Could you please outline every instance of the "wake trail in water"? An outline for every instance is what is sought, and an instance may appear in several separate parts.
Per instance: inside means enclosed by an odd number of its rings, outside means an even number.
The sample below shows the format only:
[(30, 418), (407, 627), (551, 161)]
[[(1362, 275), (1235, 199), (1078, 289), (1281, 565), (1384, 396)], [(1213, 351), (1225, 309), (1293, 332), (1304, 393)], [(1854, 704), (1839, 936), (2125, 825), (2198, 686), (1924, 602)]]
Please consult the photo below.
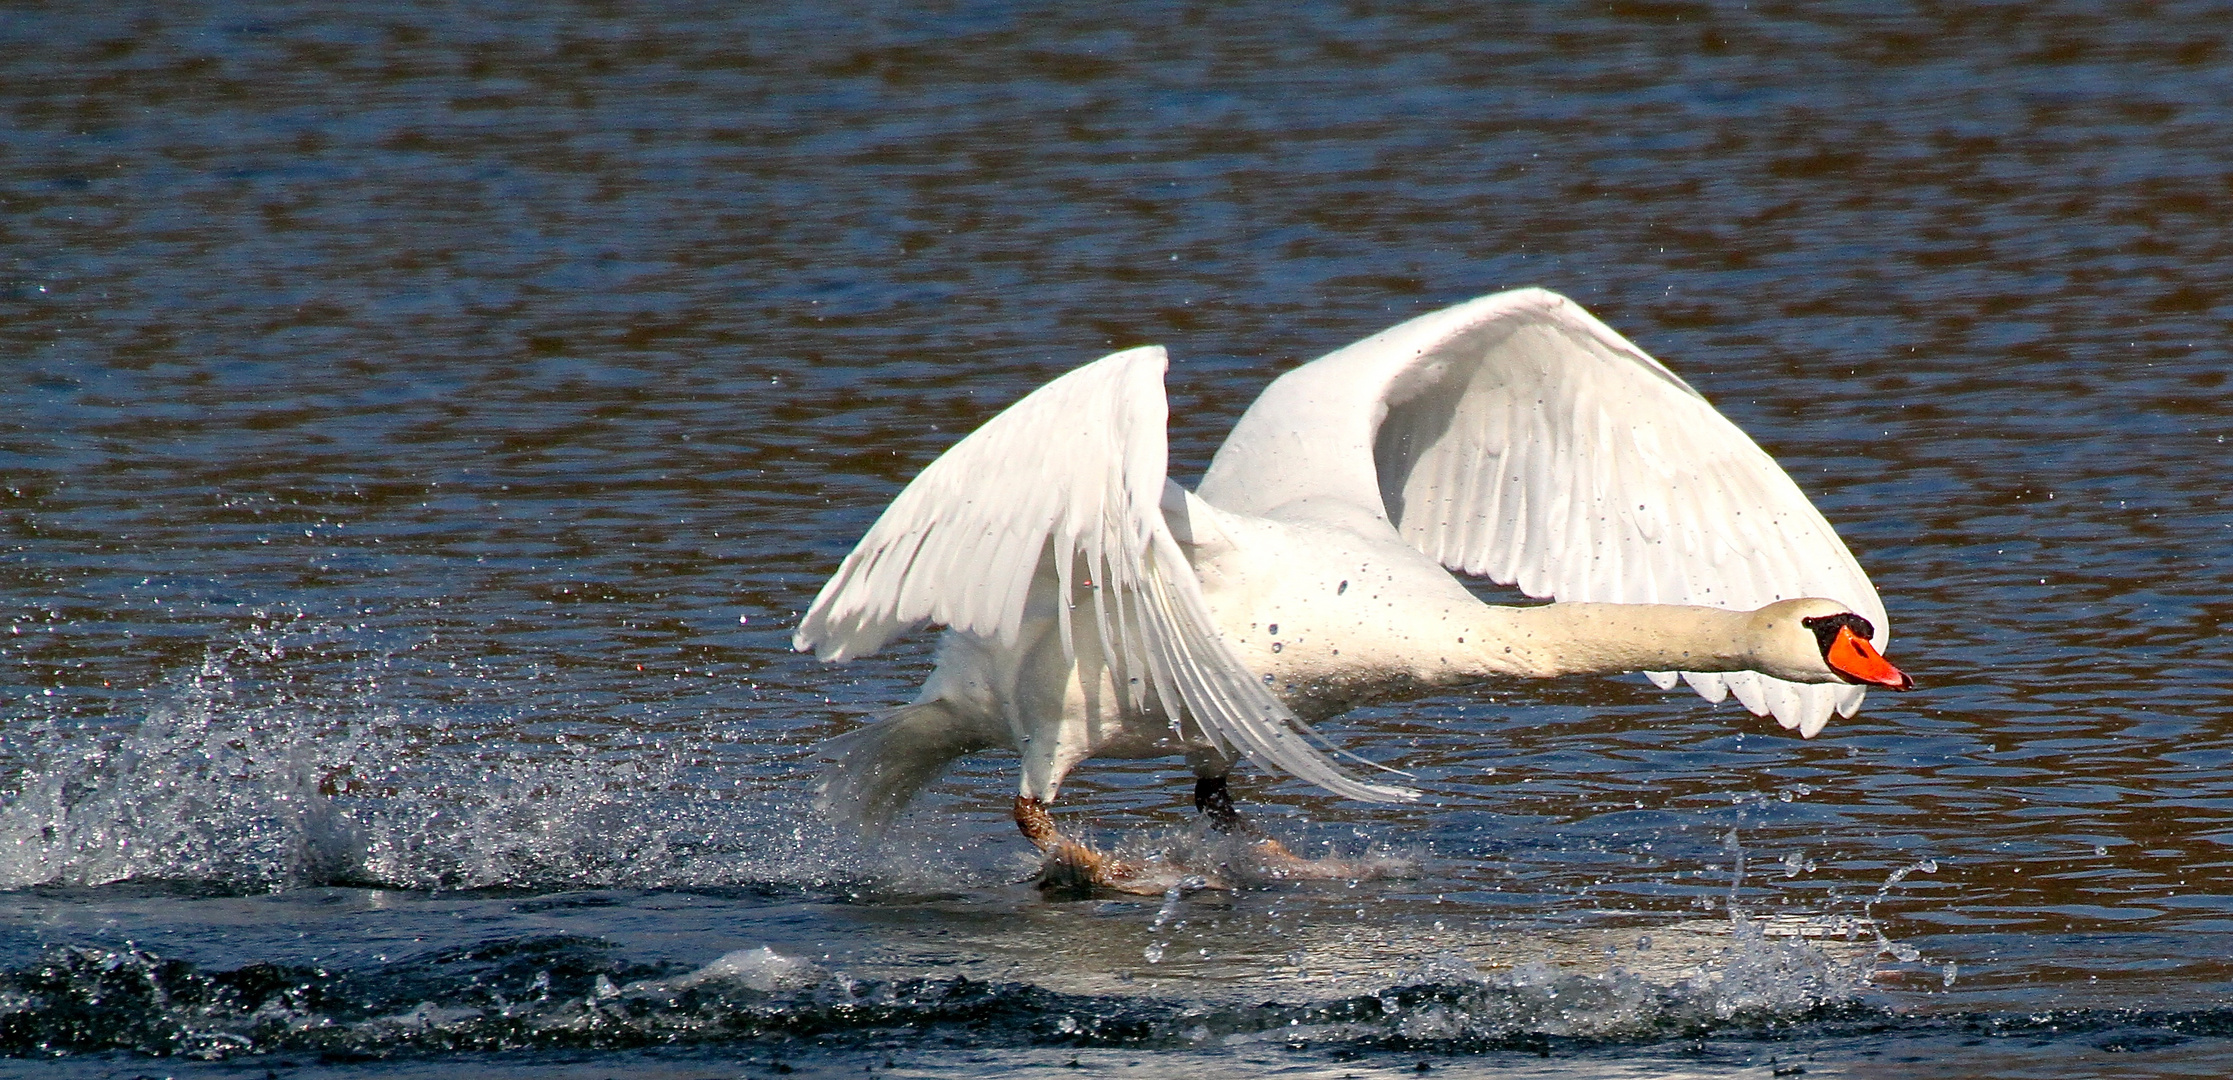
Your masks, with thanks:
[(608, 1048), (715, 1041), (815, 1037), (828, 1044), (906, 1037), (930, 1041), (964, 1030), (973, 1044), (1167, 1047), (1248, 1044), (1464, 1049), (1533, 1045), (1530, 1040), (1641, 1041), (1878, 1015), (1854, 1000), (1848, 975), (1799, 943), (1755, 940), (1685, 980), (1664, 985), (1625, 971), (1573, 975), (1538, 964), (1486, 975), (1454, 960), (1404, 973), (1377, 991), (1312, 1001), (1239, 1004), (1153, 996), (1114, 997), (1065, 993), (1022, 982), (980, 981), (961, 976), (861, 977), (762, 947), (733, 952), (699, 968), (624, 963), (595, 940), (559, 937), (487, 943), (356, 971), (264, 963), (214, 972), (140, 950), (58, 949), (32, 967), (0, 975), (0, 1054), (125, 1050), (207, 1059), (285, 1050), (366, 1053), (583, 1047)]

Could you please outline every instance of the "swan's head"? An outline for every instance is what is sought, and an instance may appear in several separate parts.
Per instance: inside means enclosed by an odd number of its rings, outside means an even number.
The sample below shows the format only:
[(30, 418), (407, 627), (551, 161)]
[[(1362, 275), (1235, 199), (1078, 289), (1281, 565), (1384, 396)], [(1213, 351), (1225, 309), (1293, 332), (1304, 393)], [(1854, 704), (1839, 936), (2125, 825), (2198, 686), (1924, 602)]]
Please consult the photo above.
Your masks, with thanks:
[(1786, 680), (1805, 683), (1839, 683), (1880, 686), (1902, 691), (1914, 688), (1913, 680), (1885, 659), (1870, 642), (1875, 633), (1871, 622), (1836, 602), (1819, 597), (1776, 602), (1752, 613), (1755, 670)]

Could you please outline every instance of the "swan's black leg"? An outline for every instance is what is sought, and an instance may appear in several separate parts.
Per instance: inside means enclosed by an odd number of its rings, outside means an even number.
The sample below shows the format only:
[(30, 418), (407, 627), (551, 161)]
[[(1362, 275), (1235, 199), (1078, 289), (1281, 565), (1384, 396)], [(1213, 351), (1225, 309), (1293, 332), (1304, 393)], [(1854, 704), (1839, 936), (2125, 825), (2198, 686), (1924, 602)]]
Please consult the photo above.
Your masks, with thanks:
[(1238, 812), (1230, 793), (1226, 776), (1220, 776), (1198, 778), (1195, 788), (1194, 800), (1197, 808), (1204, 816), (1213, 830), (1222, 833), (1247, 832), (1251, 831)]

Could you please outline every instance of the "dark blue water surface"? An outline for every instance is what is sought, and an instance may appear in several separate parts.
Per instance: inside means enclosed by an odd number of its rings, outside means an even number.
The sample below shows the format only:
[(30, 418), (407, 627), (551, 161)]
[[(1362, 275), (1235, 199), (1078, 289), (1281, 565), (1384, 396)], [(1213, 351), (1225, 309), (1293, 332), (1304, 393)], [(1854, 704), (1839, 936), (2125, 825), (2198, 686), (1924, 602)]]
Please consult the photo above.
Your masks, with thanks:
[[(0, 10), (0, 1056), (0, 1073), (70, 1076), (567, 1076), (1393, 1075), (2221, 1076), (2233, 1063), (2233, 665), (2221, 637), (2233, 567), (2227, 339), (2233, 304), (2233, 22), (2207, 4), (1575, 4), (32, 3)], [(842, 668), (788, 650), (796, 615), (885, 502), (943, 447), (1042, 381), (1120, 346), (1169, 345), (1174, 475), (1188, 482), (1271, 375), (1416, 313), (1521, 284), (1565, 291), (1681, 372), (1780, 460), (1852, 544), (1892, 611), (1895, 658), (1924, 683), (1805, 742), (1741, 711), (1624, 679), (1476, 690), (1367, 708), (1329, 727), (1346, 747), (1414, 773), (1430, 797), (1411, 809), (1351, 804), (1254, 772), (1240, 791), (1292, 846), (1409, 861), (1403, 876), (1140, 899), (1041, 897), (1006, 812), (1013, 760), (987, 755), (941, 781), (889, 846), (861, 847), (816, 818), (810, 746), (910, 697), (928, 667), (928, 635)], [(1182, 766), (1091, 762), (1057, 809), (1101, 845), (1154, 846), (1190, 826)]]

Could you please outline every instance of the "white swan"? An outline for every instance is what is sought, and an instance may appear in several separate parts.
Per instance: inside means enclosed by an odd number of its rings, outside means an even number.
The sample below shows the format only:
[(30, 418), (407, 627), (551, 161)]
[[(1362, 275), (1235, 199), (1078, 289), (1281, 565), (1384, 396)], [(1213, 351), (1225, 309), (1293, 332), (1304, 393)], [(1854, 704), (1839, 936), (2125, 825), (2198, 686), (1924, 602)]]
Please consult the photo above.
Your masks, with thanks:
[[(1305, 724), (1399, 689), (1497, 678), (1645, 671), (1664, 689), (1679, 677), (1712, 702), (1728, 695), (1808, 737), (1861, 704), (1865, 683), (1907, 690), (1912, 682), (1880, 655), (1889, 626), (1872, 584), (1820, 514), (1765, 452), (1671, 372), (1562, 295), (1522, 288), (1417, 318), (1282, 375), (1244, 414), (1193, 494), (1166, 478), (1164, 351), (1156, 346), (1119, 352), (1048, 382), (948, 450), (902, 491), (817, 596), (793, 643), (832, 662), (865, 655), (926, 622), (946, 625), (935, 669), (913, 705), (829, 742), (824, 806), (876, 829), (957, 756), (999, 746), (1022, 753), (1018, 827), (1075, 877), (1123, 888), (1129, 872), (1060, 836), (1047, 812), (1065, 774), (1087, 757), (1186, 755), (1197, 777), (1197, 804), (1223, 829), (1236, 824), (1224, 778), (1241, 755), (1351, 798), (1396, 802), (1417, 792), (1354, 777), (1327, 756)], [(1525, 607), (1484, 605), (1451, 571), (1485, 576), (1557, 603)]]

